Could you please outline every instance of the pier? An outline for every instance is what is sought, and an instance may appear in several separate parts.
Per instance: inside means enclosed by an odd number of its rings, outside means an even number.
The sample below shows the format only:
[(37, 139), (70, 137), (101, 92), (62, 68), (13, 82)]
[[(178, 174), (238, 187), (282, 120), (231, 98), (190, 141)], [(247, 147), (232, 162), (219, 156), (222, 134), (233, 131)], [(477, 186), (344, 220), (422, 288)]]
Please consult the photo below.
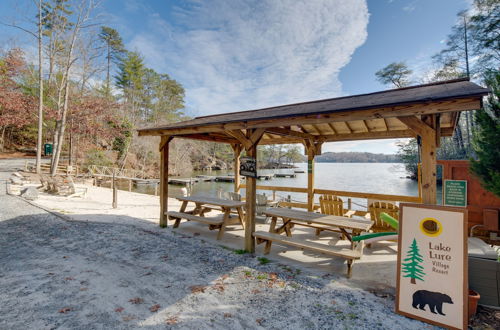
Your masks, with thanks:
[(275, 177), (280, 178), (295, 178), (296, 176), (296, 174), (294, 173), (278, 173), (274, 174)]

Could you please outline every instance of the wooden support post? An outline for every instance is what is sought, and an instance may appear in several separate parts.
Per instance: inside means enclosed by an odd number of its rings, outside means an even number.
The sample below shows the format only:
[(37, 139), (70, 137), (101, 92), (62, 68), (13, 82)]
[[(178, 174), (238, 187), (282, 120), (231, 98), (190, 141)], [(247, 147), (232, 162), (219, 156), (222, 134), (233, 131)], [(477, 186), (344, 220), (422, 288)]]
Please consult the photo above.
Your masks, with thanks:
[(235, 193), (239, 193), (240, 189), (240, 177), (239, 173), (240, 163), (240, 158), (239, 158), (241, 153), (242, 147), (240, 144), (234, 144), (230, 145), (232, 146), (234, 153), (234, 178), (235, 176), (234, 185), (234, 191)]
[(165, 214), (168, 210), (168, 171), (169, 149), (169, 143), (172, 137), (168, 136), (162, 136), (160, 146), (161, 157), (160, 190), (160, 221), (159, 223), (160, 227), (167, 227), (168, 220), (168, 216)]
[[(255, 252), (255, 240), (253, 234), (255, 231), (255, 223), (256, 201), (256, 178), (250, 177), (246, 177), (246, 206), (245, 229), (245, 250), (249, 252)], [(257, 154), (257, 149), (255, 144), (247, 152), (247, 156), (255, 158)]]
[(424, 204), (436, 204), (437, 200), (436, 199), (437, 186), (436, 179), (437, 179), (436, 172), (436, 168), (437, 164), (436, 159), (436, 133), (433, 129), (433, 133), (431, 133), (426, 136), (422, 136), (422, 149), (421, 147), (422, 167), (421, 171), (422, 179), (421, 185), (422, 193), (422, 199)]
[(129, 187), (129, 192), (133, 191), (132, 190), (132, 179), (129, 179), (129, 185), (128, 189)]
[(308, 211), (311, 212), (313, 211), (314, 199), (314, 152), (313, 148), (308, 148), (307, 152), (308, 160), (308, 176), (307, 195), (307, 199)]
[(436, 175), (436, 152), (437, 142), (436, 121), (440, 119), (435, 117), (425, 117), (424, 121), (414, 116), (408, 116), (406, 117), (398, 117), (399, 120), (421, 137), (421, 180), (422, 200), (424, 204), (436, 204), (436, 194), (437, 190)]
[(304, 143), (306, 154), (308, 158), (308, 176), (307, 197), (307, 201), (308, 211), (310, 212), (314, 211), (314, 157), (321, 154), (321, 150), (323, 142), (322, 140), (317, 140), (305, 139)]
[(116, 182), (115, 173), (113, 170), (112, 185), (113, 197), (112, 206), (113, 208), (117, 208), (117, 187)]

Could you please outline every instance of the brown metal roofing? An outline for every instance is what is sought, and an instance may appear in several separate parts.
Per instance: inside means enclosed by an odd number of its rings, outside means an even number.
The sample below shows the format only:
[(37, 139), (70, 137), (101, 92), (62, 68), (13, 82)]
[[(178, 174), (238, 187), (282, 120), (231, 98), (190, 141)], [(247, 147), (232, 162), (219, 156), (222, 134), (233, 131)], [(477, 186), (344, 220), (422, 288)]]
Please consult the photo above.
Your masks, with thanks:
[(299, 116), (372, 109), (413, 104), (426, 103), (465, 98), (480, 97), (488, 94), (489, 90), (465, 79), (456, 79), (447, 81), (371, 93), (292, 104), (260, 109), (197, 117), (193, 119), (157, 127), (140, 129), (138, 131), (156, 131), (180, 128), (196, 127), (217, 124), (225, 124), (235, 122), (244, 122), (258, 120), (268, 120)]

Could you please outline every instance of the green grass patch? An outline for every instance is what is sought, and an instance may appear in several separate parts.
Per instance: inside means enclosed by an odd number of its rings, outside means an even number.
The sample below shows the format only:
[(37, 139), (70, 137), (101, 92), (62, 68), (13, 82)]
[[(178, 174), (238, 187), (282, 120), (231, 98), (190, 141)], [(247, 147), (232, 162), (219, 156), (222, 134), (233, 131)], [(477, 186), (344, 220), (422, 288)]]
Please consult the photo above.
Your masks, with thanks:
[(243, 249), (237, 249), (239, 250), (234, 250), (234, 253), (240, 255), (242, 255), (248, 253), (248, 251)]
[(260, 274), (258, 275), (257, 275), (256, 279), (261, 280), (266, 280), (268, 278), (266, 274)]
[(257, 258), (260, 264), (263, 265), (267, 264), (271, 262), (268, 258), (263, 257), (259, 257)]

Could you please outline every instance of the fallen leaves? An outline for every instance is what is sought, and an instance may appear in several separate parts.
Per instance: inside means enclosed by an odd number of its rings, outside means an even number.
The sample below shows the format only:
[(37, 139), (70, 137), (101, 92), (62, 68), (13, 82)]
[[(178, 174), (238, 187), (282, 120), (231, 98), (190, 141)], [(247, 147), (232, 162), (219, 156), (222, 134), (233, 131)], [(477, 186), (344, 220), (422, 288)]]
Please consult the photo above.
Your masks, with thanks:
[(129, 300), (130, 303), (135, 304), (140, 304), (144, 302), (144, 300), (142, 298), (136, 297), (137, 298), (133, 298)]
[(262, 324), (264, 320), (263, 318), (258, 318), (260, 319), (256, 319), (256, 323), (259, 325), (263, 325)]
[(157, 312), (160, 308), (161, 306), (158, 304), (156, 304), (152, 306), (149, 308), (150, 311), (154, 313), (155, 312)]
[(65, 277), (64, 280), (69, 281), (71, 281), (75, 279), (72, 277)]
[(191, 291), (191, 293), (195, 294), (200, 293), (204, 293), (206, 289), (206, 287), (201, 285), (196, 285), (189, 287)]
[(120, 313), (124, 311), (124, 308), (123, 307), (119, 307), (115, 309), (115, 312)]
[(165, 321), (166, 324), (169, 325), (174, 325), (178, 323), (179, 321), (177, 316), (174, 316), (167, 318)]
[(63, 313), (64, 314), (72, 310), (70, 307), (66, 307), (61, 309), (60, 308), (59, 313)]
[(220, 293), (222, 293), (225, 289), (223, 283), (217, 283), (213, 285), (212, 288)]
[(231, 318), (232, 316), (232, 314), (231, 313), (227, 313), (227, 312), (223, 314), (224, 318)]

